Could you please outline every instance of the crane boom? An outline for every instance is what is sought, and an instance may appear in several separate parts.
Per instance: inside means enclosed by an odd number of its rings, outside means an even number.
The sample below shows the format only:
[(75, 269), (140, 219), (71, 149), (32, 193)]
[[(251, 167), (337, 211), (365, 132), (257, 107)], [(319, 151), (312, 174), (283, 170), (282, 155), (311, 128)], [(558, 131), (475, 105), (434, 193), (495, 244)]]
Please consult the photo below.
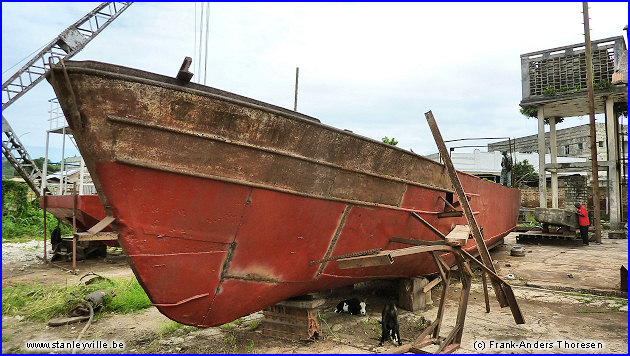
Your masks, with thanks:
[(2, 85), (3, 94), (2, 109), (5, 109), (16, 100), (35, 85), (41, 81), (48, 70), (48, 61), (50, 57), (55, 56), (64, 60), (70, 58), (80, 51), (90, 41), (126, 9), (130, 6), (132, 2), (104, 2), (61, 33)]
[[(84, 48), (86, 44), (90, 41), (132, 4), (131, 2), (104, 2), (70, 26), (55, 38), (27, 63), (2, 85), (3, 94), (2, 105), (3, 111), (24, 94), (42, 80), (49, 69), (49, 59), (54, 56), (66, 61)], [(2, 144), (3, 154), (38, 197), (41, 193), (39, 189), (42, 173), (35, 164), (4, 116), (2, 120), (3, 138)]]

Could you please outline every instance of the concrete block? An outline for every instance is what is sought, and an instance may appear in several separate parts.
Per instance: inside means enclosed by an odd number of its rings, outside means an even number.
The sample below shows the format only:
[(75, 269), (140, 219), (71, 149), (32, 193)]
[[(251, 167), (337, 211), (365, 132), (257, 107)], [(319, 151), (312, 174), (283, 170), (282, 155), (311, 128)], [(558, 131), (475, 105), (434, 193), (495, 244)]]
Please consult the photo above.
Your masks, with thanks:
[(538, 207), (540, 208), (535, 208), (534, 215), (536, 220), (542, 223), (559, 226), (564, 226), (576, 229), (578, 228), (578, 223), (577, 216), (573, 210), (566, 209), (546, 208), (542, 208)]
[(431, 291), (424, 292), (423, 289), (429, 282), (426, 278), (418, 277), (408, 279), (402, 279), (399, 283), (399, 306), (400, 308), (414, 312), (424, 309), (427, 305), (431, 303)]
[(628, 237), (628, 232), (626, 231), (609, 231), (608, 236), (609, 239), (627, 239)]

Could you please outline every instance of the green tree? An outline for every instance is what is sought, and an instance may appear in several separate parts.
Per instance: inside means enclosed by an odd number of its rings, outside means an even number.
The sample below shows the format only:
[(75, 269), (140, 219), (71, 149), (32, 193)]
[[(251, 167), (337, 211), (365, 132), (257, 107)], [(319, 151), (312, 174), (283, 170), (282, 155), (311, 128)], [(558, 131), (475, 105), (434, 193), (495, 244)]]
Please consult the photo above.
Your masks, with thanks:
[[(537, 120), (538, 114), (538, 108), (535, 106), (525, 106), (520, 108), (520, 113), (528, 118), (536, 118)], [(556, 124), (559, 123), (563, 122), (564, 119), (561, 117), (557, 117), (556, 120)], [(549, 125), (549, 118), (545, 118), (544, 120), (544, 124)]]
[[(2, 180), (2, 239), (4, 242), (11, 241), (21, 241), (31, 239), (43, 239), (43, 210), (38, 207), (38, 199), (29, 201), (28, 195), (29, 187), (25, 184), (7, 180)], [(46, 213), (47, 235), (49, 236), (57, 224), (57, 219), (50, 213)], [(60, 225), (62, 236), (66, 236), (72, 234), (72, 227), (63, 221)]]
[(16, 177), (17, 173), (13, 167), (5, 157), (3, 157), (2, 160), (2, 177), (5, 178), (9, 178)]
[[(51, 165), (49, 162), (47, 170), (47, 174), (54, 173), (60, 171), (60, 167), (55, 165)], [(44, 159), (43, 157), (39, 157), (39, 158), (33, 160), (33, 161), (39, 169), (43, 172), (43, 165)]]
[(382, 142), (395, 146), (398, 144), (398, 141), (393, 138), (393, 137), (390, 139), (386, 136), (382, 138)]
[(516, 163), (513, 167), (512, 174), (514, 178), (515, 186), (523, 185), (527, 182), (538, 182), (538, 175), (535, 171), (533, 165), (529, 163), (527, 159), (524, 159), (523, 161)]

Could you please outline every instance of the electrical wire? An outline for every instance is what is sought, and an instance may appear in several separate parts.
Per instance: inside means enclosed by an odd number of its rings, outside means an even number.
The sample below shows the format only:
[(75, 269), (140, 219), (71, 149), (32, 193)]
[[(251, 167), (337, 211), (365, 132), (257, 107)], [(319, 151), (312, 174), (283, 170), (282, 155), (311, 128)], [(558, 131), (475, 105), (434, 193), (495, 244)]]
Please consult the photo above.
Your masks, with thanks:
[(206, 85), (207, 70), (208, 52), (209, 29), (210, 4), (211, 3), (205, 3), (207, 4), (206, 13), (206, 32), (205, 45), (204, 76), (204, 85)]
[[(195, 60), (196, 62), (197, 56), (197, 30), (196, 32), (197, 26), (197, 4), (195, 1), (194, 6), (194, 24), (193, 31), (195, 35), (194, 41), (193, 43), (194, 49), (194, 53), (193, 57)], [(194, 64), (193, 67), (194, 69)]]
[(201, 81), (201, 58), (202, 46), (203, 20), (203, 16), (204, 10), (203, 3), (201, 3), (200, 8), (200, 13), (199, 34), (200, 32), (199, 41), (199, 51), (197, 61), (198, 68), (197, 73), (199, 74), (198, 78), (198, 82), (200, 85)]
[(48, 44), (45, 44), (28, 55), (13, 65), (2, 72), (2, 74), (6, 74), (5, 73), (19, 64), (30, 58), (36, 53), (42, 50)]

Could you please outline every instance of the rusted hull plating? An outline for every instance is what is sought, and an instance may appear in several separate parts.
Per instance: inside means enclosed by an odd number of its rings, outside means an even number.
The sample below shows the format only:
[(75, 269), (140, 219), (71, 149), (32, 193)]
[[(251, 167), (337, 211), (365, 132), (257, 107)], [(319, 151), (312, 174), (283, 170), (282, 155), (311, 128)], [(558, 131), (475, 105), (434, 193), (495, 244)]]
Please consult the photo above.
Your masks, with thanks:
[[(442, 166), (413, 153), (318, 123), (308, 117), (287, 110), (190, 83), (182, 85), (173, 79), (135, 70), (92, 62), (67, 62), (67, 76), (59, 66), (49, 76), (104, 205), (110, 208), (117, 220), (121, 244), (139, 281), (160, 311), (180, 323), (202, 326), (220, 325), (293, 296), (377, 278), (400, 278), (437, 273), (432, 258), (428, 255), (398, 257), (391, 266), (341, 270), (335, 262), (310, 262), (371, 249), (394, 249), (408, 246), (390, 241), (392, 237), (422, 240), (439, 240), (436, 234), (409, 214), (412, 209), (445, 235), (456, 225), (467, 224), (463, 217), (439, 217), (451, 188)], [(516, 225), (520, 198), (519, 191), (458, 173), (488, 244), (500, 239)], [(466, 249), (475, 252), (475, 242), (470, 239)], [(454, 256), (444, 255), (449, 263), (454, 264)]]

